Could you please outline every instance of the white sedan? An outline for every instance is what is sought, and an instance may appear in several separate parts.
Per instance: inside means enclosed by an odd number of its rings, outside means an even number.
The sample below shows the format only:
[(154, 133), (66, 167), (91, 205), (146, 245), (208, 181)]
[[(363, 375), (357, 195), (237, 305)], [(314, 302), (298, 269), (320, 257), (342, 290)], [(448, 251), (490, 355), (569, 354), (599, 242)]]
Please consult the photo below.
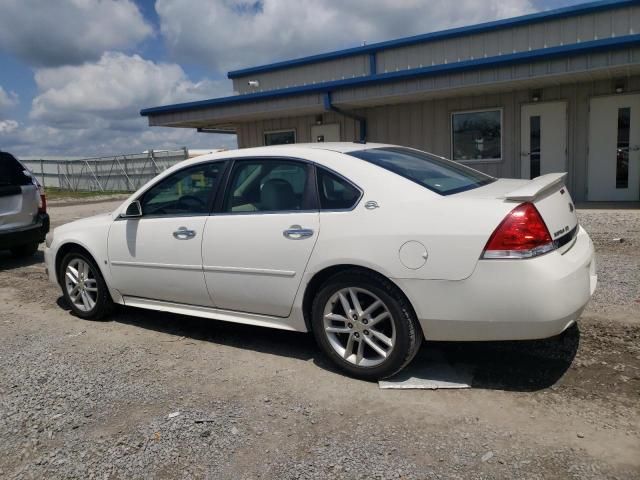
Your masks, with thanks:
[(497, 179), (444, 158), (413, 149), (381, 144), (323, 143), (266, 147), (215, 153), (188, 160), (170, 168), (138, 190), (114, 212), (73, 222), (55, 229), (47, 238), (45, 256), (50, 280), (60, 285), (67, 303), (79, 318), (103, 319), (117, 304), (301, 332), (312, 331), (324, 353), (348, 374), (375, 380), (395, 374), (412, 360), (423, 340), (463, 341), (534, 339), (557, 335), (576, 322), (596, 287), (594, 248), (589, 236), (578, 224), (573, 202), (564, 184), (565, 174), (547, 174), (531, 180)]

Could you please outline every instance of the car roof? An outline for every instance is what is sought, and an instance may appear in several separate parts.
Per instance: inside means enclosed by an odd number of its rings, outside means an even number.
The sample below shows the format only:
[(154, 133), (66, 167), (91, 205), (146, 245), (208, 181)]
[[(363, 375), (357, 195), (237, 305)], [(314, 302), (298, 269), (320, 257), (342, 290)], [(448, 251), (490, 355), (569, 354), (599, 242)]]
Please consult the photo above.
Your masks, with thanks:
[(350, 142), (319, 142), (317, 143), (299, 143), (290, 145), (286, 145), (283, 147), (294, 146), (301, 148), (308, 148), (318, 150), (327, 150), (342, 153), (346, 153), (374, 148), (391, 147), (394, 145), (378, 143)]
[(252, 156), (267, 155), (271, 156), (276, 155), (291, 155), (293, 150), (296, 154), (300, 154), (306, 151), (311, 152), (321, 150), (330, 151), (340, 153), (347, 153), (374, 148), (390, 147), (394, 147), (394, 145), (375, 143), (345, 142), (320, 142), (318, 143), (300, 143), (276, 145), (253, 147), (230, 150), (208, 154), (217, 157), (225, 157)]
[[(182, 167), (208, 161), (214, 161), (237, 158), (256, 157), (264, 156), (265, 157), (299, 157), (304, 158), (305, 153), (316, 153), (320, 150), (343, 154), (375, 148), (392, 147), (396, 147), (395, 145), (376, 143), (342, 142), (324, 142), (320, 143), (301, 143), (277, 145), (243, 148), (210, 153), (190, 158), (178, 164)], [(358, 160), (356, 157), (350, 157)]]

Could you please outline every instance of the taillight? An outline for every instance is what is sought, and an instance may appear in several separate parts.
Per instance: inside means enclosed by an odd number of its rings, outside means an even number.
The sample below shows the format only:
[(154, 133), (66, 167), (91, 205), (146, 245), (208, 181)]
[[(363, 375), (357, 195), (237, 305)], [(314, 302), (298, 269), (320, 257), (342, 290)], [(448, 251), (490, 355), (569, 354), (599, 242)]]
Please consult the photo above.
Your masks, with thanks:
[(42, 213), (43, 214), (47, 212), (47, 206), (46, 197), (44, 189), (41, 185), (37, 184), (39, 196), (39, 198), (38, 213)]
[(494, 231), (485, 247), (482, 258), (487, 259), (518, 259), (535, 257), (553, 250), (555, 246), (547, 227), (535, 206), (531, 203), (523, 203), (511, 211)]

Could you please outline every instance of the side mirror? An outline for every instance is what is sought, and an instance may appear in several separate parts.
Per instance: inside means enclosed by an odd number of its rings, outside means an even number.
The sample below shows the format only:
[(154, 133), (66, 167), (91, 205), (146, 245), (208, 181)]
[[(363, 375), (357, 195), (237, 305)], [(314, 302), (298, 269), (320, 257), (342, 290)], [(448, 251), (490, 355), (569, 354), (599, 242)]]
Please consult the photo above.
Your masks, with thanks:
[(134, 200), (134, 201), (130, 203), (124, 213), (120, 214), (120, 218), (138, 218), (142, 216), (142, 208), (140, 203), (138, 200)]

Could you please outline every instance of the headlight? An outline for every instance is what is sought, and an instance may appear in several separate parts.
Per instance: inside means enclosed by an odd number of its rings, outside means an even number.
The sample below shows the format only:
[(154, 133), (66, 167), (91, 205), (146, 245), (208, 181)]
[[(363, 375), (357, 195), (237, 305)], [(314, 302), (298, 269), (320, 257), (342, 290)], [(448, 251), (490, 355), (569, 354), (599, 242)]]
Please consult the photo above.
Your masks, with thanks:
[(54, 238), (53, 231), (48, 233), (47, 234), (45, 238), (45, 243), (47, 248), (50, 248)]

